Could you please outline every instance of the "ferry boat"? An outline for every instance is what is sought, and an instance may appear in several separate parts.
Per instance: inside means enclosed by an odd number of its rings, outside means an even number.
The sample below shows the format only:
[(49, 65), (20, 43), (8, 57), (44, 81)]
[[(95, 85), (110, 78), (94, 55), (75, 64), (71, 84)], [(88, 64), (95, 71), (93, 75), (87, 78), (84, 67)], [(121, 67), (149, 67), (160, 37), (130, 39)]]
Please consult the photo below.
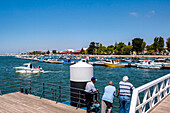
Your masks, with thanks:
[(19, 67), (13, 67), (16, 69), (16, 73), (42, 73), (45, 71), (41, 68), (40, 67), (39, 65), (38, 68), (33, 67), (32, 63), (24, 63), (26, 64), (22, 64), (24, 65)]

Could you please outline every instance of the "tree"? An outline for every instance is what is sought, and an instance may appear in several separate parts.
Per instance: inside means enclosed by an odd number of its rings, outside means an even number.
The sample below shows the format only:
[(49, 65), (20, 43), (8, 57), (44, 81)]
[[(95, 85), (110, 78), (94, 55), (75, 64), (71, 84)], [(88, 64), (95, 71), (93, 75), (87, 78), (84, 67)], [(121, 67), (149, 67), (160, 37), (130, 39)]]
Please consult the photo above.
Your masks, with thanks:
[(97, 54), (98, 54), (99, 44), (100, 43), (96, 43)]
[(107, 54), (107, 47), (103, 46), (102, 47), (102, 54)]
[(122, 52), (122, 48), (127, 45), (123, 44), (125, 43), (120, 42), (117, 46), (116, 48), (118, 52), (117, 54), (124, 54)]
[(48, 56), (50, 53), (49, 49), (47, 52)]
[(143, 54), (144, 52), (144, 50), (146, 46), (146, 42), (143, 42), (141, 46), (142, 50)]
[(170, 36), (167, 40), (166, 44), (169, 52), (170, 52)]
[(83, 48), (82, 48), (80, 52), (81, 54), (85, 54), (85, 52)]
[(147, 45), (146, 47), (147, 51), (147, 53), (152, 54), (154, 53), (154, 47), (152, 43), (151, 45)]
[(131, 45), (130, 41), (129, 43), (128, 41), (128, 45)]
[(103, 50), (102, 49), (102, 44), (100, 44), (98, 50), (98, 54), (102, 54)]
[(115, 46), (111, 45), (107, 47), (107, 54), (112, 54), (114, 49), (114, 47)]
[(122, 47), (121, 52), (122, 50), (122, 54), (126, 55), (130, 55), (131, 49), (132, 51), (133, 46), (129, 45)]
[(52, 50), (52, 53), (55, 54), (56, 54), (56, 50)]
[(133, 51), (136, 51), (137, 53), (137, 54), (142, 51), (142, 50), (141, 46), (143, 42), (143, 39), (139, 38), (134, 38), (132, 41)]
[(159, 39), (160, 38), (156, 37), (154, 39), (153, 47), (155, 51), (156, 52), (157, 52), (159, 43), (158, 44)]
[(117, 47), (117, 42), (115, 42), (115, 50)]
[(94, 54), (94, 51), (96, 47), (95, 44), (95, 42), (91, 42), (88, 49), (87, 48), (88, 54)]
[(159, 37), (158, 46), (159, 53), (161, 53), (164, 49), (164, 39), (161, 37)]

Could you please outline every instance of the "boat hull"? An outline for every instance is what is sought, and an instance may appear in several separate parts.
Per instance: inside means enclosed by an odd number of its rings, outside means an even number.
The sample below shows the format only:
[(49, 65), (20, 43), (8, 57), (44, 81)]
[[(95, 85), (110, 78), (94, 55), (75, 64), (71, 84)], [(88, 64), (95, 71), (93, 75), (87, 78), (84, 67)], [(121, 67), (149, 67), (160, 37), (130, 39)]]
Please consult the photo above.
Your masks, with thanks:
[(110, 67), (125, 67), (125, 65), (117, 64), (112, 64), (104, 63), (105, 66)]
[(16, 73), (43, 73), (45, 71), (43, 70), (36, 69), (36, 70), (29, 69), (31, 70), (17, 70)]

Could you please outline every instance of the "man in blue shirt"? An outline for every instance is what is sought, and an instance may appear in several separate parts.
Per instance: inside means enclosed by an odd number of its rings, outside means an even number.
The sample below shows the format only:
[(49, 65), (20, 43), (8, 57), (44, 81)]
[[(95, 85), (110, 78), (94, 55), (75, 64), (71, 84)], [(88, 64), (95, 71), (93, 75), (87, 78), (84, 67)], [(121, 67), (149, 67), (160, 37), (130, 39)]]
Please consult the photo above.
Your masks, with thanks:
[(129, 113), (130, 106), (130, 102), (131, 98), (130, 100), (131, 94), (131, 90), (132, 92), (134, 88), (133, 85), (129, 82), (129, 78), (126, 76), (124, 76), (123, 79), (123, 81), (120, 81), (119, 84), (119, 89), (117, 95), (118, 97), (119, 95), (120, 109), (119, 113)]
[(113, 85), (113, 83), (111, 80), (108, 84), (108, 86), (106, 86), (104, 90), (104, 94), (102, 98), (102, 104), (101, 109), (101, 113), (106, 113), (106, 107), (108, 107), (108, 113), (111, 113), (113, 100), (114, 96), (116, 93), (116, 89)]

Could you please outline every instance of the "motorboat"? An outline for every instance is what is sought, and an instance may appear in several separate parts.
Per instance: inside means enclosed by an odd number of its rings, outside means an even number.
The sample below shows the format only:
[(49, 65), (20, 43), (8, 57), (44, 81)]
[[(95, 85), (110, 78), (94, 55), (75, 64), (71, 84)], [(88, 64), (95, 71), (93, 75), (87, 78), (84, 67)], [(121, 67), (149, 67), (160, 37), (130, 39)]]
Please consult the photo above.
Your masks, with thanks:
[(14, 67), (15, 70), (16, 68), (16, 73), (42, 73), (45, 71), (41, 68), (40, 67), (39, 65), (38, 68), (35, 67), (31, 64), (33, 63), (24, 63), (26, 64), (22, 64), (24, 65), (19, 67)]
[(15, 67), (13, 68), (16, 69), (31, 69), (32, 67), (32, 63), (24, 63), (23, 66)]
[(105, 62), (104, 61), (104, 65), (108, 67), (125, 67), (126, 65), (121, 63), (117, 60), (111, 60), (108, 62), (109, 61)]
[(65, 59), (62, 63), (67, 65), (71, 65), (76, 63), (73, 61), (70, 60), (72, 59)]
[(155, 64), (154, 62), (148, 59), (144, 59), (144, 61), (140, 63), (136, 63), (136, 67), (139, 68), (152, 69), (161, 69), (162, 67), (162, 65)]

